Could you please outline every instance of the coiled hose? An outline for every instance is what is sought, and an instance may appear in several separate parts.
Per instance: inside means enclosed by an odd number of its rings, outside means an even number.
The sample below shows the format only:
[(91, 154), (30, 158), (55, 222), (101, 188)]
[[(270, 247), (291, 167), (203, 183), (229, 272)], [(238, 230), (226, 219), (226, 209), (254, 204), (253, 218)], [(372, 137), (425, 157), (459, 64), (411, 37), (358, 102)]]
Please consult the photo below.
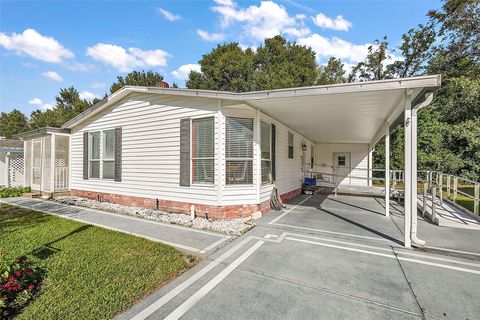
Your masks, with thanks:
[(286, 207), (285, 206), (282, 202), (278, 195), (278, 191), (276, 187), (277, 186), (273, 186), (271, 193), (270, 200), (270, 205), (271, 209), (278, 211), (279, 211)]

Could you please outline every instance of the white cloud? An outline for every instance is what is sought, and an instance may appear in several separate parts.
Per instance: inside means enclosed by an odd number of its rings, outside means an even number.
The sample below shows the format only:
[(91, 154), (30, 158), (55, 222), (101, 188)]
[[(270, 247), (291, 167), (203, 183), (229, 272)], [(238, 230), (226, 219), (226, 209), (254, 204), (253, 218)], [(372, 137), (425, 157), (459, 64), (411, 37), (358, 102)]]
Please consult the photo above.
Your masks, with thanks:
[(220, 33), (208, 33), (207, 31), (199, 29), (196, 29), (197, 33), (203, 40), (208, 41), (214, 42), (217, 41), (221, 41), (225, 39), (225, 35)]
[(23, 33), (19, 34), (13, 33), (10, 36), (5, 33), (0, 33), (0, 45), (6, 49), (11, 50), (20, 55), (27, 55), (39, 60), (55, 63), (61, 63), (66, 59), (73, 58), (74, 54), (55, 39), (52, 37), (44, 36), (33, 29), (26, 29)]
[(54, 105), (53, 107), (53, 104), (47, 103), (43, 105), (42, 108), (44, 111), (53, 109)]
[(178, 69), (172, 72), (171, 71), (172, 76), (176, 78), (181, 80), (185, 80), (188, 79), (188, 74), (189, 76), (190, 71), (195, 71), (200, 72), (201, 70), (201, 68), (199, 64), (187, 64), (180, 66)]
[(164, 18), (169, 21), (175, 21), (180, 19), (181, 17), (180, 15), (176, 15), (171, 12), (168, 11), (162, 8), (157, 8), (158, 12), (163, 15)]
[(42, 105), (42, 100), (39, 98), (34, 98), (30, 100), (29, 99), (28, 103), (34, 105), (38, 105), (36, 106)]
[(214, 0), (215, 3), (226, 6), (233, 6), (234, 4), (233, 0)]
[(80, 99), (85, 100), (93, 100), (95, 98), (100, 98), (97, 95), (91, 92), (87, 91), (83, 91), (79, 93), (79, 95)]
[(315, 33), (307, 37), (298, 39), (298, 44), (309, 46), (316, 52), (317, 60), (322, 61), (331, 57), (339, 58), (349, 63), (357, 63), (365, 58), (368, 52), (368, 48), (371, 44), (370, 43), (362, 44), (355, 44), (336, 37), (328, 38)]
[(329, 29), (344, 31), (348, 31), (349, 29), (352, 25), (352, 23), (346, 20), (342, 15), (338, 15), (335, 19), (333, 19), (327, 16), (322, 13), (318, 13), (315, 17), (312, 17), (312, 22), (313, 20), (314, 24), (322, 28)]
[(96, 81), (92, 83), (91, 82), (90, 87), (96, 89), (103, 88), (107, 85), (103, 82), (98, 82)]
[(63, 77), (60, 76), (57, 72), (51, 71), (46, 71), (48, 72), (43, 72), (42, 75), (47, 78), (55, 81), (59, 82), (63, 81)]
[(221, 5), (212, 7), (212, 10), (220, 14), (221, 24), (221, 28), (228, 28), (236, 24), (242, 28), (245, 35), (254, 40), (262, 40), (267, 37), (271, 37), (282, 33), (289, 34), (296, 37), (303, 37), (310, 34), (310, 30), (304, 26), (305, 15), (300, 14), (295, 16), (290, 16), (285, 7), (272, 1), (261, 1), (259, 6), (254, 5), (244, 8), (238, 7), (236, 3), (230, 1), (226, 4), (222, 3), (225, 1), (215, 1)]
[(152, 50), (142, 50), (138, 48), (129, 48), (126, 50), (122, 47), (116, 45), (101, 43), (99, 43), (94, 46), (87, 48), (86, 55), (91, 57), (96, 60), (112, 66), (122, 72), (128, 72), (138, 67), (163, 67), (167, 65), (167, 59), (170, 55), (165, 51), (160, 49)]

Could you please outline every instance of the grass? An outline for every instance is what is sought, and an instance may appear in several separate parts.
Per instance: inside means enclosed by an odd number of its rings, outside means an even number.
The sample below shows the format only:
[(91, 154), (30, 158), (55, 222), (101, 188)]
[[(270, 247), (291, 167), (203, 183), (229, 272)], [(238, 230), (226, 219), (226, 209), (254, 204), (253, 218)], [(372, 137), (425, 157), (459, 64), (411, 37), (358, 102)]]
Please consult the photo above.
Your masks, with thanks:
[(38, 266), (44, 270), (45, 274), (38, 296), (18, 314), (18, 319), (107, 319), (124, 310), (140, 299), (183, 272), (191, 266), (192, 257), (187, 257), (172, 247), (137, 237), (41, 213), (0, 203), (0, 248), (9, 258), (25, 254)]

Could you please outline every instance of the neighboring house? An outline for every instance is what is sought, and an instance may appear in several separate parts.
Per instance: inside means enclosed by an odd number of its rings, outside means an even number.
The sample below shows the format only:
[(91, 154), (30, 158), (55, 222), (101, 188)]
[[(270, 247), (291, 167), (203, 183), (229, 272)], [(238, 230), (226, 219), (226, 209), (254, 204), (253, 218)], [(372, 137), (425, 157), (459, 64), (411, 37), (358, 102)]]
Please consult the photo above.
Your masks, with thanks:
[[(26, 184), (39, 191), (46, 192), (68, 191), (72, 194), (116, 203), (146, 207), (162, 208), (171, 212), (189, 213), (193, 204), (197, 214), (217, 218), (246, 217), (255, 212), (268, 210), (273, 180), (284, 201), (300, 194), (304, 171), (324, 171), (324, 177), (343, 184), (367, 185), (373, 147), (388, 131), (391, 125), (403, 115), (410, 120), (411, 111), (426, 100), (426, 94), (440, 86), (440, 76), (421, 77), (243, 93), (234, 93), (203, 90), (149, 87), (124, 87), (58, 128), (44, 128), (17, 135), (25, 141), (26, 159)], [(407, 142), (406, 150), (416, 149), (416, 143)], [(337, 177), (331, 176), (330, 170), (336, 170)]]
[(18, 139), (7, 139), (4, 137), (0, 137), (0, 187), (13, 186), (22, 186), (24, 183), (24, 172), (23, 149), (23, 142)]

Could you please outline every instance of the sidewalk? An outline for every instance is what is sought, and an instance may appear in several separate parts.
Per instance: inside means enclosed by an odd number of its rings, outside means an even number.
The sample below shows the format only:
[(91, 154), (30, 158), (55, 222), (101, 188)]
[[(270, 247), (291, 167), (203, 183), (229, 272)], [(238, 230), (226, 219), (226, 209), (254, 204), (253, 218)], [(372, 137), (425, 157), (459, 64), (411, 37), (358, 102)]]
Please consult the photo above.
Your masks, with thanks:
[(20, 198), (10, 198), (0, 199), (1, 202), (22, 207), (28, 209), (36, 210), (69, 219), (105, 228), (130, 234), (170, 245), (184, 251), (203, 255), (214, 251), (220, 246), (231, 240), (231, 236), (213, 232), (185, 227), (172, 224), (166, 224), (158, 222), (134, 217), (111, 213), (99, 210), (66, 205), (46, 200), (38, 199)]

